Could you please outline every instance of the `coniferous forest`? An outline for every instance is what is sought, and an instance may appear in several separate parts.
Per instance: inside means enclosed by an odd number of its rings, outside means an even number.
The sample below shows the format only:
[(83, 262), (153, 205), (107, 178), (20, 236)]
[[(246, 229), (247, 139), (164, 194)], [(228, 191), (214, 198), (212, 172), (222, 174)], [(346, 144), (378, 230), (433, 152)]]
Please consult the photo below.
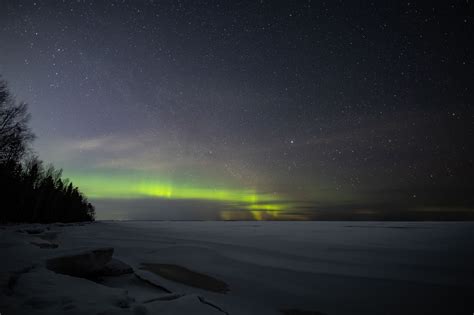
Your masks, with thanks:
[(66, 222), (93, 221), (95, 214), (94, 207), (89, 203), (84, 195), (67, 179), (62, 179), (62, 170), (56, 169), (52, 166), (46, 166), (34, 153), (31, 148), (31, 143), (34, 139), (34, 135), (28, 125), (30, 116), (25, 103), (17, 102), (9, 90), (6, 82), (0, 78), (0, 223), (13, 222)]

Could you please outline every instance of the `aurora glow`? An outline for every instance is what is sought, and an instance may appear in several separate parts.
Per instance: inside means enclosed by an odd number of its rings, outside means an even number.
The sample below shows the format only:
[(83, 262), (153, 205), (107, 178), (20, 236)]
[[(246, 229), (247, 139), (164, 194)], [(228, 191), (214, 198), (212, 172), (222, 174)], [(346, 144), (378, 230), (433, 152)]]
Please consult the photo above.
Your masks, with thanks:
[(112, 199), (157, 198), (179, 200), (202, 200), (218, 202), (233, 208), (250, 210), (255, 219), (262, 219), (261, 211), (276, 217), (276, 212), (288, 210), (293, 205), (288, 203), (282, 198), (276, 194), (272, 193), (261, 193), (254, 189), (240, 189), (205, 187), (197, 187), (174, 183), (168, 180), (132, 179), (128, 176), (111, 176), (83, 175), (76, 174), (71, 177), (75, 184), (80, 186), (86, 195), (92, 198)]

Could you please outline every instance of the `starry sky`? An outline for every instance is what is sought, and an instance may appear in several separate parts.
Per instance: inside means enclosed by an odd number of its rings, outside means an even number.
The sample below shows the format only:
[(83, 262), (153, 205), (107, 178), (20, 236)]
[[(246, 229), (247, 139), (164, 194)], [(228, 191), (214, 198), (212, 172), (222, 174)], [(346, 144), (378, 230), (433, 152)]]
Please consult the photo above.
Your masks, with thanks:
[(226, 220), (411, 219), (474, 219), (473, 150), (473, 4), (468, 1), (395, 2), (327, 1), (26, 1), (1, 0), (0, 5), (0, 72), (18, 99), (27, 102), (32, 115), (31, 126), (38, 137), (33, 146), (40, 158), (64, 170), (64, 175), (77, 184), (95, 206), (98, 219), (222, 219)]

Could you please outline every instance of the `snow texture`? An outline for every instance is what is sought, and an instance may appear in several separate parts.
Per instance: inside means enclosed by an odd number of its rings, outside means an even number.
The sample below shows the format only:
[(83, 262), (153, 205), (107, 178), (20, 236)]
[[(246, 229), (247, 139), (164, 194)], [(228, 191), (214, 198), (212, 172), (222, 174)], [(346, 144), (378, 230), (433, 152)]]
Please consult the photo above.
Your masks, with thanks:
[[(472, 314), (474, 309), (474, 223), (412, 222), (143, 222), (136, 221), (105, 222), (89, 224), (61, 224), (0, 226), (0, 314), (6, 314), (264, 314)], [(227, 290), (213, 290), (216, 283)]]

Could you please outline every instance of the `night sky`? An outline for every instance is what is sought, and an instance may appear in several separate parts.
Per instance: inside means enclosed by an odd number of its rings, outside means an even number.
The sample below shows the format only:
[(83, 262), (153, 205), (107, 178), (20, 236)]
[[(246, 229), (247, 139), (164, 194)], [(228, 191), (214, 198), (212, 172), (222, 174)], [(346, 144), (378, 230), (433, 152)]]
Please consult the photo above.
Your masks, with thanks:
[(98, 219), (460, 219), (474, 217), (473, 118), (473, 4), (468, 1), (396, 2), (290, 1), (286, 2), (266, 1), (20, 1), (0, 0), (0, 72), (18, 99), (27, 102), (32, 116), (31, 126), (37, 137), (33, 147), (42, 159), (64, 169), (64, 175), (78, 185), (95, 205)]

